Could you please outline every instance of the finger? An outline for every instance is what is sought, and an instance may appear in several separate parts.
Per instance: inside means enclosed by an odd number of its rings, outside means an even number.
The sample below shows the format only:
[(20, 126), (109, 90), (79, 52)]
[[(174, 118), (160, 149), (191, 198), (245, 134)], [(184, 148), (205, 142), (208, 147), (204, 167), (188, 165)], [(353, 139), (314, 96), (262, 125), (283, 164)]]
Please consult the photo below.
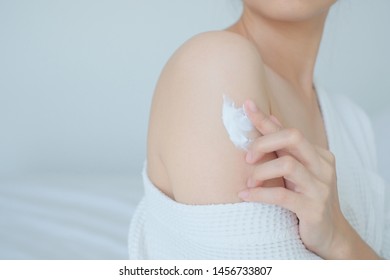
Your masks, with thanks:
[(304, 165), (316, 172), (319, 168), (320, 162), (320, 157), (317, 151), (311, 143), (296, 129), (284, 129), (277, 132), (259, 137), (253, 142), (249, 148), (248, 154), (246, 158), (247, 162), (252, 164), (258, 162), (262, 158), (265, 153), (277, 152), (282, 150), (293, 156)]
[(283, 187), (257, 187), (259, 188), (248, 189), (240, 192), (239, 197), (243, 200), (249, 202), (258, 202), (268, 204), (277, 205), (281, 207), (285, 208), (297, 214), (301, 213), (301, 210), (304, 206), (304, 197), (301, 195)]
[(248, 117), (251, 121), (252, 123), (259, 132), (264, 135), (272, 133), (278, 131), (281, 127), (270, 119), (269, 116), (268, 116), (259, 109), (252, 100), (247, 100), (244, 104), (245, 110)]
[(258, 186), (254, 182), (260, 182), (272, 179), (277, 178), (283, 177), (294, 185), (294, 191), (302, 193), (309, 193), (313, 192), (316, 188), (314, 187), (317, 182), (311, 173), (299, 162), (294, 158), (290, 156), (283, 156), (256, 166), (252, 174), (248, 179), (247, 186), (251, 188)]
[(271, 115), (270, 114), (270, 119), (280, 127), (282, 127), (282, 125), (280, 121), (275, 117), (277, 116)]

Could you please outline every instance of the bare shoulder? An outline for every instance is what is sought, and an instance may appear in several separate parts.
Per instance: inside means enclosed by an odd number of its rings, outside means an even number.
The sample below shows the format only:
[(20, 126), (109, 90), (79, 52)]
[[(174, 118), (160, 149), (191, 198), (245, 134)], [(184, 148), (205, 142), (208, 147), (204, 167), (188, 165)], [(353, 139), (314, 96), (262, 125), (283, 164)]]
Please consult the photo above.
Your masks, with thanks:
[[(259, 53), (253, 44), (245, 38), (237, 34), (226, 31), (213, 31), (199, 34), (191, 38), (180, 47), (170, 59), (161, 75), (159, 85), (180, 74), (180, 77), (186, 77), (194, 80), (201, 79), (204, 84), (206, 75), (216, 85), (224, 79), (228, 79), (232, 82), (228, 86), (234, 86), (234, 81), (238, 81), (247, 74), (249, 80), (255, 76), (258, 78), (258, 82), (264, 84), (265, 75), (263, 62)], [(156, 93), (158, 93), (158, 87)]]
[(190, 58), (194, 56), (197, 58), (203, 58), (212, 59), (208, 62), (224, 62), (219, 60), (221, 58), (228, 59), (229, 62), (236, 61), (236, 62), (249, 63), (249, 62), (262, 64), (261, 58), (256, 48), (249, 40), (238, 34), (227, 31), (210, 31), (208, 32), (200, 33), (191, 38), (179, 48), (172, 58), (172, 61), (176, 61), (176, 59), (183, 59)]
[(148, 173), (154, 183), (173, 198), (182, 203), (199, 204), (238, 202), (237, 192), (244, 188), (251, 169), (245, 162), (245, 152), (236, 148), (230, 140), (222, 122), (222, 114), (223, 96), (228, 95), (239, 107), (248, 99), (252, 99), (263, 111), (269, 112), (264, 66), (260, 56), (254, 46), (242, 36), (226, 31), (214, 31), (200, 34), (190, 39), (177, 50), (165, 66), (156, 87), (151, 109), (148, 138)]
[(193, 37), (183, 44), (174, 54), (167, 63), (162, 72), (155, 91), (155, 100), (165, 101), (169, 103), (174, 100), (176, 106), (181, 101), (188, 103), (197, 101), (211, 103), (220, 103), (222, 94), (229, 95), (239, 106), (248, 98), (253, 99), (265, 112), (269, 111), (266, 87), (266, 79), (263, 61), (257, 50), (253, 44), (245, 38), (237, 34), (226, 31), (212, 31), (199, 34)]

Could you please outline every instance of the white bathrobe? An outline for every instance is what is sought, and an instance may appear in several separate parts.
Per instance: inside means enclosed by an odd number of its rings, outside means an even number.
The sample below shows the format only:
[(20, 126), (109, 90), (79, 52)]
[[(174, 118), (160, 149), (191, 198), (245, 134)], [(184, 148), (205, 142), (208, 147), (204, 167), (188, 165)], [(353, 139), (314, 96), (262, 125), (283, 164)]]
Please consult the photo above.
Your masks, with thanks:
[[(277, 206), (246, 202), (227, 204), (199, 205), (188, 205), (179, 203), (169, 198), (151, 183), (147, 175), (145, 163), (143, 174), (145, 194), (138, 206), (132, 219), (129, 234), (129, 259), (320, 259), (317, 255), (306, 249), (299, 236), (297, 216), (293, 213)], [(331, 152), (336, 156), (337, 181), (341, 208), (346, 218), (366, 242), (382, 257), (390, 258), (390, 205), (389, 190), (377, 173), (375, 144), (369, 120), (362, 110), (345, 97), (328, 95), (325, 90), (317, 85), (317, 92)]]

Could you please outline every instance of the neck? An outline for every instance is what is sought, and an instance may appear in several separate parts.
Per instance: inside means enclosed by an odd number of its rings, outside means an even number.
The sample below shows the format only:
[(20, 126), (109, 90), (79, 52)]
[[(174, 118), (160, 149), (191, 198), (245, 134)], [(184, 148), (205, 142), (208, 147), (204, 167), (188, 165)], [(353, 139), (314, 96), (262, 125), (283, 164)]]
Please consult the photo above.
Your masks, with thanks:
[(313, 84), (314, 68), (319, 49), (325, 23), (327, 12), (307, 21), (301, 22), (282, 22), (263, 18), (258, 15), (253, 15), (245, 9), (243, 15), (236, 25), (237, 31), (246, 37), (255, 44), (263, 58), (265, 65), (288, 82), (296, 89), (306, 95), (312, 95), (313, 91)]

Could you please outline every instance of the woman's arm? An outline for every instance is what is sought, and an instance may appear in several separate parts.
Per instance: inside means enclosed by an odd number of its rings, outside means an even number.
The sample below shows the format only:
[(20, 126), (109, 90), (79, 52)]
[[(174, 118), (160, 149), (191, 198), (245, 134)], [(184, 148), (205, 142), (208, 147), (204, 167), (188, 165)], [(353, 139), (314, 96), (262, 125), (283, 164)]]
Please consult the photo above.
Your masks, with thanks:
[[(197, 36), (186, 43), (176, 52), (167, 64), (162, 73), (155, 92), (151, 112), (148, 141), (148, 163), (159, 160), (164, 166), (169, 179), (169, 183), (174, 199), (180, 202), (190, 204), (201, 204), (239, 202), (237, 192), (245, 188), (246, 181), (253, 168), (245, 162), (245, 152), (235, 147), (229, 139), (221, 118), (222, 114), (223, 95), (229, 96), (238, 106), (242, 106), (245, 99), (252, 98), (263, 111), (269, 111), (267, 96), (265, 86), (265, 77), (262, 60), (253, 45), (241, 36), (226, 32), (209, 32)], [(150, 168), (148, 173), (154, 173)]]

